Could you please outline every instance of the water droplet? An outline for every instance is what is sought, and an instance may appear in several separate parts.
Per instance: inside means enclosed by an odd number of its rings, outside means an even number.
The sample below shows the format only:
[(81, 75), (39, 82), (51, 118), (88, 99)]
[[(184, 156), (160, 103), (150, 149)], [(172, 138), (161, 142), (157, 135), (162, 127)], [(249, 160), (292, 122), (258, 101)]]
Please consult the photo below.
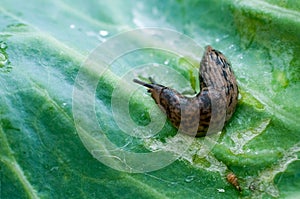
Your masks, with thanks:
[(215, 41), (218, 42), (221, 40), (218, 38), (216, 38)]
[(62, 104), (63, 107), (67, 105), (67, 103), (65, 102), (63, 103)]
[(217, 188), (218, 192), (223, 193), (226, 191), (223, 189), (218, 189)]
[(164, 64), (167, 65), (169, 64), (169, 60), (168, 59), (164, 61)]
[(109, 32), (105, 30), (101, 30), (100, 29), (99, 34), (104, 37), (108, 35), (109, 33)]
[(232, 43), (229, 47), (229, 49), (233, 49), (235, 47)]
[(185, 182), (189, 183), (193, 181), (195, 177), (194, 175), (190, 175), (192, 176), (188, 176), (185, 178)]
[(6, 56), (0, 52), (0, 67), (2, 67), (7, 64), (7, 60), (8, 61)]
[(1, 53), (0, 54), (0, 62), (2, 62), (6, 60), (6, 56)]
[(0, 42), (0, 48), (2, 49), (6, 49), (7, 47), (7, 46), (4, 42)]
[(76, 26), (73, 24), (71, 24), (70, 27), (72, 29), (74, 29)]

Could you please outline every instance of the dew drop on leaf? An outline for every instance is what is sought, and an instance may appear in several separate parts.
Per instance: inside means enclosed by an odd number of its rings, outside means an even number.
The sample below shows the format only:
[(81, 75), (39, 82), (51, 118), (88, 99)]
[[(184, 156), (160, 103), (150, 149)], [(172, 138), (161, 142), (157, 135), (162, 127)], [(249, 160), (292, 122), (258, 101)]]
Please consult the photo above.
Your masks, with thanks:
[(2, 49), (6, 49), (7, 47), (7, 46), (4, 42), (0, 42), (0, 48)]
[(217, 188), (218, 192), (223, 193), (226, 191), (223, 189), (218, 189)]
[(104, 37), (108, 35), (110, 33), (108, 31), (104, 30), (100, 30), (99, 33), (102, 37)]
[(4, 54), (0, 53), (0, 67), (4, 66), (6, 64), (7, 60), (6, 56)]
[(169, 64), (169, 60), (168, 59), (164, 61), (164, 64), (167, 65)]

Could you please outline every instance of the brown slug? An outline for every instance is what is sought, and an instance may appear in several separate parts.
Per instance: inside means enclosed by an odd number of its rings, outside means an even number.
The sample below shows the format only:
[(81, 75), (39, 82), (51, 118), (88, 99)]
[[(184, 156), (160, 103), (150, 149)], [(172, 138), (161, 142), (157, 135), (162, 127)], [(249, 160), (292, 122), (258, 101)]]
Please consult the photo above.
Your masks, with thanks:
[(149, 78), (150, 83), (148, 83), (135, 79), (133, 81), (146, 87), (155, 101), (165, 113), (171, 122), (176, 128), (180, 128), (182, 132), (189, 135), (204, 136), (211, 133), (215, 133), (222, 130), (224, 123), (230, 119), (234, 112), (238, 101), (238, 88), (236, 79), (230, 65), (223, 54), (209, 46), (207, 46), (200, 64), (199, 76), (199, 80), (201, 91), (194, 97), (188, 97), (184, 96), (175, 90), (156, 83), (152, 78)]
[(241, 191), (240, 184), (239, 186), (238, 180), (235, 174), (231, 172), (232, 173), (229, 173), (226, 177), (227, 181), (231, 184), (239, 191)]

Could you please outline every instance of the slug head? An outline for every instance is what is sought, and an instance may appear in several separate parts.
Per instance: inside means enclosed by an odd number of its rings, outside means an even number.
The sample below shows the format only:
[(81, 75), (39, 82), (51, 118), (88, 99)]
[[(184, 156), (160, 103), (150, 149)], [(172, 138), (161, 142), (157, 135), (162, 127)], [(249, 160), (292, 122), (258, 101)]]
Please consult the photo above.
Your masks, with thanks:
[(164, 87), (165, 86), (160, 85), (155, 83), (152, 78), (149, 78), (149, 79), (151, 83), (147, 83), (139, 80), (137, 79), (132, 80), (134, 81), (134, 82), (139, 84), (148, 88), (148, 92), (151, 93), (151, 97), (154, 99), (157, 104), (160, 104), (160, 95)]

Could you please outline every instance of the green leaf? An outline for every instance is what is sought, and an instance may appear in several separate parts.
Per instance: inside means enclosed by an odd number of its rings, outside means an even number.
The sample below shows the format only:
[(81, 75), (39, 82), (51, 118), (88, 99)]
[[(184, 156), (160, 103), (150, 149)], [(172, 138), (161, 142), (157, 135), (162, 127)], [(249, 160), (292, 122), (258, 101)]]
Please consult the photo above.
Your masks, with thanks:
[[(294, 198), (299, 195), (300, 179), (299, 167), (300, 143), (300, 99), (300, 4), (292, 0), (283, 1), (273, 0), (258, 1), (228, 0), (126, 1), (72, 1), (2, 0), (0, 8), (0, 198), (238, 198)], [(159, 170), (143, 173), (131, 173), (118, 171), (97, 160), (85, 144), (105, 150), (105, 141), (96, 137), (97, 133), (87, 132), (86, 143), (81, 140), (83, 133), (77, 130), (78, 124), (73, 115), (72, 99), (74, 86), (82, 65), (93, 49), (114, 37), (132, 29), (143, 27), (155, 27), (175, 30), (191, 38), (202, 47), (209, 44), (224, 53), (231, 63), (239, 84), (240, 98), (236, 112), (224, 129), (216, 142), (206, 142), (215, 137), (188, 139), (192, 144), (179, 159)], [(189, 93), (199, 91), (197, 79), (197, 68), (193, 67), (201, 58), (201, 52), (191, 52), (195, 57), (180, 57), (160, 49), (144, 49), (121, 57), (110, 65), (109, 69), (99, 80), (95, 93), (96, 104), (95, 109), (100, 126), (108, 139), (123, 150), (136, 153), (161, 151), (177, 154), (182, 150), (174, 138), (176, 131), (169, 122), (164, 125), (161, 132), (152, 138), (138, 138), (125, 134), (114, 119), (112, 104), (113, 93), (125, 74), (129, 71), (136, 70), (137, 76), (141, 78), (154, 77), (157, 82), (165, 84), (182, 92)], [(120, 100), (129, 100), (130, 118), (141, 126), (147, 126), (155, 116), (160, 119), (164, 116), (143, 88), (129, 97), (130, 90), (125, 83), (120, 85), (118, 96)], [(151, 63), (166, 66), (170, 71), (175, 69), (183, 78), (173, 82), (174, 76), (162, 78), (167, 71), (149, 71), (145, 73), (137, 68), (144, 63)], [(238, 191), (226, 181), (227, 172), (234, 172), (238, 178), (242, 191)], [(119, 160), (104, 156), (111, 165), (117, 166), (129, 160)], [(95, 78), (93, 71), (86, 71), (87, 79)], [(127, 121), (128, 114), (120, 117)], [(206, 156), (202, 155), (204, 150), (209, 150)], [(110, 49), (102, 53), (109, 53)]]

